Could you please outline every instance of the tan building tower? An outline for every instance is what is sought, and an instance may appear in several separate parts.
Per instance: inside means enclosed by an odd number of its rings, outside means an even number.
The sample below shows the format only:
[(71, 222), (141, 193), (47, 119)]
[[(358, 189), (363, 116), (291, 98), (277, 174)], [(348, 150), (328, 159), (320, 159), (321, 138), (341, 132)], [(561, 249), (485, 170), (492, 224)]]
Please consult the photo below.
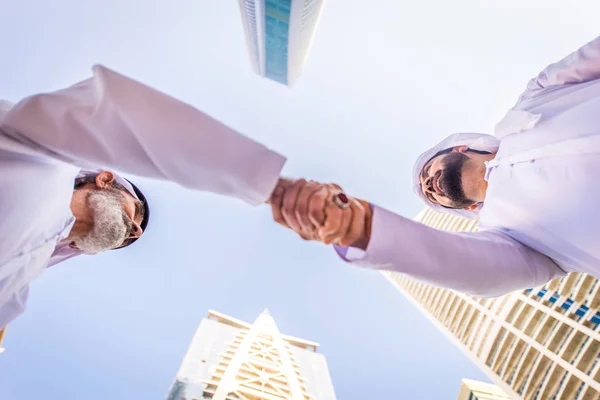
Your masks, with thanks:
[[(460, 348), (503, 390), (512, 397), (541, 400), (557, 399), (564, 400), (600, 400), (600, 281), (592, 276), (574, 273), (540, 287), (512, 293), (501, 297), (488, 299), (475, 298), (464, 294), (419, 283), (397, 273), (384, 272), (385, 276), (455, 344)], [(477, 231), (476, 222), (426, 209), (415, 219), (437, 229), (452, 231)]]
[(281, 334), (274, 320), (266, 309), (252, 325), (214, 311), (209, 311), (208, 317), (203, 320), (195, 335), (181, 366), (167, 399), (173, 400), (335, 400), (335, 395), (324, 356), (316, 352), (318, 344), (313, 342)]
[(498, 386), (491, 384), (473, 380), (463, 379), (461, 385), (457, 400), (510, 400), (510, 397), (501, 389)]

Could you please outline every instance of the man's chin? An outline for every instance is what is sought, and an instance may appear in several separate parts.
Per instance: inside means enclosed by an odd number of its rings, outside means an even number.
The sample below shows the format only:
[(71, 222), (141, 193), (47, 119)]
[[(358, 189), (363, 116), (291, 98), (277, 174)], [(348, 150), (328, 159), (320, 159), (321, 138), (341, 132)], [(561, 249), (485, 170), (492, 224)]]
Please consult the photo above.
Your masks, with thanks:
[(95, 243), (92, 241), (83, 240), (75, 243), (76, 248), (83, 252), (85, 254), (90, 255), (94, 255), (116, 248), (119, 244), (111, 244), (109, 245), (104, 243), (102, 244)]
[(466, 200), (468, 201), (461, 201), (453, 202), (452, 205), (447, 207), (447, 208), (456, 209), (460, 210), (467, 209), (476, 204), (477, 203), (473, 202)]

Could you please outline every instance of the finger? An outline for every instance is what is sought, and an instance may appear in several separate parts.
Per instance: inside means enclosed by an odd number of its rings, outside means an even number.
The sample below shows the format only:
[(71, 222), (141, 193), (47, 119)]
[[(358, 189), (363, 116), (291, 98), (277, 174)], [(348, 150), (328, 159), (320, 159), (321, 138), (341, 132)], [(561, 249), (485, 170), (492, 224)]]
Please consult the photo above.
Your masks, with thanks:
[(294, 212), (295, 212), (295, 216), (302, 230), (307, 236), (316, 238), (316, 231), (317, 227), (311, 221), (309, 217), (310, 200), (313, 195), (320, 190), (322, 185), (313, 181), (309, 181), (300, 191), (298, 195)]
[(328, 204), (325, 210), (326, 217), (325, 224), (318, 231), (319, 236), (319, 240), (326, 244), (331, 244), (327, 239), (335, 232), (339, 229), (340, 225), (343, 223), (344, 215), (344, 210), (334, 205)]
[(343, 189), (338, 184), (332, 183), (328, 185), (332, 187), (337, 191), (342, 192), (343, 192)]
[(347, 247), (358, 240), (364, 233), (365, 225), (365, 221), (366, 211), (364, 207), (358, 200), (354, 199), (350, 199), (350, 207), (352, 210), (352, 220), (349, 228), (346, 234), (338, 243), (340, 246)]
[(270, 206), (271, 204), (272, 213), (274, 221), (282, 225), (287, 228), (289, 228), (284, 219), (282, 212), (283, 197), (285, 190), (283, 186), (278, 185), (275, 189), (269, 201)]
[(282, 207), (281, 212), (284, 220), (288, 227), (298, 233), (301, 233), (300, 225), (296, 218), (295, 209), (299, 193), (303, 187), (307, 183), (305, 179), (298, 179), (286, 190), (283, 196)]
[(309, 200), (309, 204), (308, 217), (310, 221), (317, 229), (321, 227), (325, 224), (326, 215), (325, 214), (325, 206), (326, 206), (328, 197), (331, 195), (330, 191), (326, 186), (322, 186), (319, 190), (313, 194)]
[(334, 205), (329, 201), (328, 201), (324, 210), (326, 218), (323, 226), (318, 229), (319, 240), (326, 244), (330, 243), (325, 243), (325, 239), (332, 233), (336, 231), (342, 222), (343, 218), (343, 210), (340, 208)]
[[(327, 219), (321, 234), (322, 241), (327, 244), (338, 242), (347, 234), (353, 219), (352, 208), (342, 209), (334, 205), (331, 205), (326, 208)], [(330, 219), (330, 213), (335, 212), (337, 218)], [(333, 211), (333, 208), (342, 212)]]

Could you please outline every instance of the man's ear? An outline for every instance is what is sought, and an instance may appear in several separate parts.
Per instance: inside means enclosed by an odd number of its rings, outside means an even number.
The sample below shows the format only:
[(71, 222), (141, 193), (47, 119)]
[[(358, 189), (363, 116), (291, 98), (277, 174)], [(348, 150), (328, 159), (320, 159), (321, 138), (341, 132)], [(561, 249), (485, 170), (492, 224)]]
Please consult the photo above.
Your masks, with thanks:
[(465, 153), (469, 148), (466, 146), (455, 146), (454, 148), (453, 146), (452, 152), (456, 152)]
[(115, 179), (115, 177), (113, 173), (109, 171), (102, 171), (97, 175), (96, 180), (96, 186), (101, 189), (104, 189), (111, 186)]

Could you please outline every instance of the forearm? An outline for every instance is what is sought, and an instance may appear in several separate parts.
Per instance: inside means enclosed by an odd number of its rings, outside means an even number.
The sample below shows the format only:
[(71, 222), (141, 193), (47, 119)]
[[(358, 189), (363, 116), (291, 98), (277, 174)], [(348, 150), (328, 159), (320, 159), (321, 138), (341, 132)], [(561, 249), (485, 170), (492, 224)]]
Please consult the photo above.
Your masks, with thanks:
[(204, 190), (239, 198), (255, 205), (266, 201), (275, 186), (285, 158), (188, 105), (146, 86), (100, 66), (94, 68), (94, 76), (72, 87), (52, 93), (33, 96), (22, 101), (9, 111), (1, 121), (1, 128), (14, 139), (51, 156), (85, 168), (107, 167), (123, 172), (147, 177), (170, 180), (193, 189)]
[(600, 36), (558, 61), (548, 66), (528, 83), (527, 92), (535, 92), (549, 87), (586, 82), (600, 78)]
[(425, 283), (444, 287), (479, 296), (496, 296), (515, 290), (536, 286), (564, 274), (551, 259), (523, 245), (504, 234), (490, 231), (482, 232), (458, 233), (439, 231), (375, 206), (372, 219), (372, 230), (365, 253), (358, 256), (344, 256), (342, 249), (338, 248), (338, 252), (349, 261), (364, 267), (399, 272)]

